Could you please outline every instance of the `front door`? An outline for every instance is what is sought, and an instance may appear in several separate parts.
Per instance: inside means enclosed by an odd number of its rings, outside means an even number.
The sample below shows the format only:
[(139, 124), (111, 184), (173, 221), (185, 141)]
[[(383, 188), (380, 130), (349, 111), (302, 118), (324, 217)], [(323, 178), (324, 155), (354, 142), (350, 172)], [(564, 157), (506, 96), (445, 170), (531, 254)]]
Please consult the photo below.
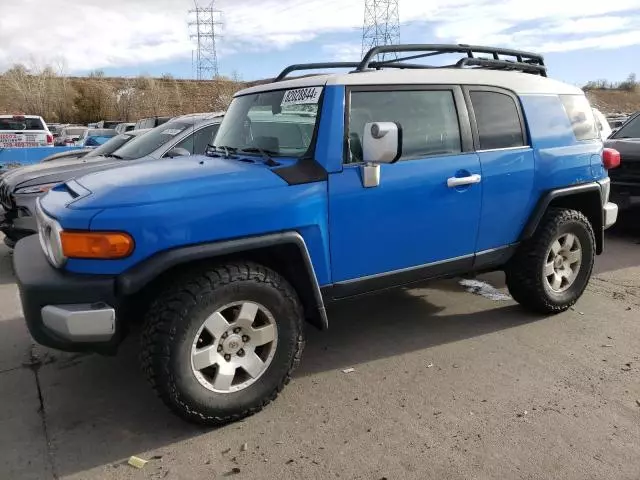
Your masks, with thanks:
[[(345, 295), (440, 275), (451, 270), (471, 269), (478, 232), (481, 207), (481, 170), (478, 156), (473, 150), (468, 116), (460, 87), (438, 87), (426, 89), (395, 87), (390, 89), (359, 87), (347, 92), (348, 124), (348, 146), (343, 171), (329, 175), (329, 201), (330, 245), (333, 283), (342, 284)], [(380, 184), (376, 187), (364, 188), (361, 177), (362, 155), (361, 140), (366, 122), (391, 121), (400, 123), (403, 141), (402, 156), (398, 162), (380, 166)]]

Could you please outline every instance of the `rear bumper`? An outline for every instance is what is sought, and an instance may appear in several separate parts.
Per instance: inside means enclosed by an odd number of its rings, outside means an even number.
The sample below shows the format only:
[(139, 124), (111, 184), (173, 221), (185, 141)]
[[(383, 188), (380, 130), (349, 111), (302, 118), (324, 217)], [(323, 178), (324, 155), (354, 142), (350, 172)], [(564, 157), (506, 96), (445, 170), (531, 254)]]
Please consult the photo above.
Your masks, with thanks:
[(31, 236), (18, 242), (15, 248), (13, 259), (25, 320), (32, 337), (40, 344), (53, 348), (66, 351), (91, 351), (110, 353), (114, 351), (122, 337), (117, 316), (119, 302), (115, 292), (115, 276), (82, 275), (63, 272), (51, 266), (43, 253), (37, 236)]
[(618, 205), (611, 202), (607, 202), (603, 208), (603, 228), (607, 229), (616, 223), (618, 214)]

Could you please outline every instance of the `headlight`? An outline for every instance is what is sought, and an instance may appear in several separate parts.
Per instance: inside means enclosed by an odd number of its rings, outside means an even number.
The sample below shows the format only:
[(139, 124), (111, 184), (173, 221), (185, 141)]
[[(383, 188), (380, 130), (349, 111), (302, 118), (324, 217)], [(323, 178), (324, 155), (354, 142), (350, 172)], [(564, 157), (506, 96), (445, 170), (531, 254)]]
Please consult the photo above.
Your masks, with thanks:
[(51, 264), (57, 268), (63, 266), (67, 259), (64, 255), (61, 243), (60, 236), (62, 229), (58, 222), (46, 215), (43, 211), (40, 204), (40, 200), (38, 197), (36, 204), (36, 217), (38, 234), (41, 246), (47, 258)]
[(52, 183), (30, 186), (17, 189), (15, 193), (16, 195), (23, 194), (31, 194), (46, 193), (52, 188), (61, 182)]

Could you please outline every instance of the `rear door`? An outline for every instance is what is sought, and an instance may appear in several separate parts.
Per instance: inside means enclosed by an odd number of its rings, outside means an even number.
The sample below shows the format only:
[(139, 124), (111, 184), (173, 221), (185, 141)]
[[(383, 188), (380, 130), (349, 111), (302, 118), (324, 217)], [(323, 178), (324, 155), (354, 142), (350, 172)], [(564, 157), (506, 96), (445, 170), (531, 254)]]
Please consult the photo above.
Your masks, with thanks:
[[(436, 276), (445, 273), (470, 269), (473, 262), (481, 207), (481, 175), (479, 159), (473, 148), (467, 110), (461, 88), (455, 86), (429, 87), (399, 86), (354, 87), (347, 91), (347, 139), (343, 171), (329, 175), (330, 227), (330, 243), (333, 281), (338, 284), (334, 296), (339, 297)], [(363, 187), (361, 174), (362, 158), (361, 140), (365, 124), (374, 121), (392, 121), (401, 124), (404, 151), (398, 163), (381, 165), (379, 186), (371, 188)]]
[(506, 248), (517, 241), (532, 208), (532, 203), (535, 174), (535, 165), (534, 152), (530, 144), (525, 125), (525, 121), (518, 97), (510, 91), (498, 88), (479, 86), (469, 86), (464, 89), (474, 137), (474, 144), (479, 156), (482, 170), (482, 208), (477, 248), (478, 256), (477, 262), (484, 262), (483, 258), (493, 258), (496, 254), (495, 249)]

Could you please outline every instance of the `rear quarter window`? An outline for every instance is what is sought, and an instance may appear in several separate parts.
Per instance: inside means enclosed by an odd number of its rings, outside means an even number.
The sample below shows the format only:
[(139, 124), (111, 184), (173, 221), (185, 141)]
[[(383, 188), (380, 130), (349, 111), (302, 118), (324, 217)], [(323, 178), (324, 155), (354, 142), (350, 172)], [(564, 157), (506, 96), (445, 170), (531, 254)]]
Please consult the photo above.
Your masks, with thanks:
[(45, 130), (43, 122), (38, 118), (22, 118), (17, 117), (13, 118), (4, 118), (0, 119), (0, 130)]
[(583, 95), (560, 95), (559, 97), (563, 105), (575, 136), (576, 140), (581, 141), (598, 139), (599, 135), (598, 130), (593, 112), (587, 98)]
[(473, 91), (469, 93), (477, 125), (480, 150), (488, 150), (521, 147), (525, 145), (525, 138), (517, 106), (514, 99), (505, 93), (490, 91)]

